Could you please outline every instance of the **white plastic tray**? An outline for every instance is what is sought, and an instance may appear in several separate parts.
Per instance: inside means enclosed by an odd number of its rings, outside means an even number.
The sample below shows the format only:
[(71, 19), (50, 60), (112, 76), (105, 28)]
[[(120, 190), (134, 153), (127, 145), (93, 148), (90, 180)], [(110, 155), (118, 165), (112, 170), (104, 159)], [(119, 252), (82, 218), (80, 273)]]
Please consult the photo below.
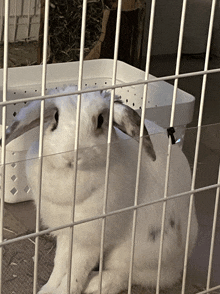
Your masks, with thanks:
[[(7, 146), (6, 159), (6, 188), (5, 201), (11, 203), (29, 200), (31, 196), (31, 191), (27, 184), (25, 173), (25, 161), (26, 152), (33, 141), (33, 138), (38, 136), (36, 129), (16, 139)], [(42, 66), (31, 66), (27, 67), (10, 68), (8, 75), (8, 93), (7, 100), (10, 100), (35, 96), (40, 96), (41, 90), (42, 70)], [(154, 122), (165, 129), (169, 126), (172, 99), (173, 95), (173, 86), (163, 81), (158, 82), (149, 83), (148, 92), (148, 100), (146, 112), (146, 118)], [(84, 61), (83, 78), (83, 87), (94, 87), (111, 86), (113, 67), (113, 60), (98, 60)], [(79, 65), (78, 61), (73, 63), (52, 64), (47, 66), (47, 88), (51, 88), (71, 84), (77, 84)], [(176, 110), (174, 124), (178, 127), (179, 133), (175, 134), (179, 138), (184, 136), (184, 131), (185, 127), (192, 119), (194, 107), (194, 97), (178, 88)], [(142, 105), (143, 89), (144, 85), (121, 87), (116, 90), (116, 94), (121, 95), (124, 103), (137, 110), (140, 111)], [(144, 79), (144, 72), (125, 63), (118, 61), (117, 66), (117, 83), (120, 84), (138, 81)], [(15, 115), (25, 103), (15, 103), (7, 107), (7, 125), (10, 125)], [(4, 72), (0, 69), (0, 81)], [(150, 78), (155, 78), (151, 75)]]
[[(42, 66), (29, 66), (25, 67), (10, 68), (8, 86), (9, 89), (8, 100), (40, 95)], [(149, 83), (148, 94), (148, 102), (146, 116), (149, 120), (155, 121), (160, 126), (165, 127), (169, 127), (171, 106), (173, 95), (173, 86), (163, 81), (158, 82)], [(83, 86), (106, 86), (111, 85), (113, 66), (113, 61), (104, 59), (84, 61), (83, 80)], [(47, 87), (49, 88), (63, 85), (64, 84), (77, 84), (79, 65), (78, 61), (73, 63), (52, 64), (48, 65), (47, 72)], [(192, 119), (194, 107), (194, 102), (195, 98), (191, 95), (179, 89), (177, 95), (177, 101), (175, 119), (175, 126), (182, 126), (188, 124)], [(117, 89), (116, 93), (120, 95), (126, 104), (135, 109), (140, 109), (142, 104), (143, 90), (143, 85), (139, 85)], [(117, 84), (139, 81), (144, 79), (144, 72), (123, 62), (118, 61), (117, 68)], [(16, 105), (16, 107), (12, 106), (8, 107), (9, 112), (13, 113), (24, 105)], [(0, 80), (2, 80), (2, 70), (0, 70)], [(9, 115), (9, 121), (13, 116)], [(151, 74), (149, 78), (154, 78)]]

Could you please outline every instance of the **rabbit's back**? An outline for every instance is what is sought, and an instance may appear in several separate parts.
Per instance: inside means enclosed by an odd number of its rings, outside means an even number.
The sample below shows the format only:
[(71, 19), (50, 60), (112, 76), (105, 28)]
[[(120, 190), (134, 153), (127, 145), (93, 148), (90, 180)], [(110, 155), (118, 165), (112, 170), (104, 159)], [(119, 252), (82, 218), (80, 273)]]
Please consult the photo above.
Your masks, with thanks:
[[(163, 255), (162, 264), (170, 269), (175, 266), (181, 271), (185, 248), (187, 226), (189, 211), (190, 195), (182, 196), (171, 198), (180, 193), (190, 191), (191, 187), (191, 173), (189, 164), (181, 149), (177, 145), (173, 145), (171, 153), (166, 206), (166, 213), (164, 225)], [(157, 267), (160, 244), (163, 207), (163, 201), (158, 202), (138, 209), (137, 216), (136, 239), (136, 257), (137, 263), (142, 263), (143, 256), (148, 256), (143, 262), (151, 267), (154, 265)], [(167, 158), (168, 140), (164, 134), (158, 134), (151, 137), (158, 159), (154, 162), (148, 162), (148, 174), (143, 181), (146, 181), (146, 192), (143, 191), (141, 186), (140, 198), (138, 204), (153, 202), (162, 199), (165, 192), (165, 182)], [(189, 256), (194, 246), (197, 236), (198, 226), (194, 204), (193, 202), (189, 245)]]

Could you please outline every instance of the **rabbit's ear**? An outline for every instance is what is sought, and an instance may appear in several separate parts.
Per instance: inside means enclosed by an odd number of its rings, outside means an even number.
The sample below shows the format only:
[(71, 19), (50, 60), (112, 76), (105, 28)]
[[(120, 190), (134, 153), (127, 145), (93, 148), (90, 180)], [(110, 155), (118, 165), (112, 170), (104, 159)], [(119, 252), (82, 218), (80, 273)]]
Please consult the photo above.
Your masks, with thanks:
[[(23, 107), (20, 111), (16, 116), (12, 124), (7, 128), (6, 133), (6, 144), (20, 136), (26, 132), (40, 125), (40, 114), (41, 102), (39, 99), (38, 101), (34, 101), (29, 103), (27, 106)], [(51, 120), (58, 109), (57, 108), (54, 104), (55, 103), (49, 103), (45, 106), (44, 117), (44, 121), (45, 123)], [(0, 147), (2, 143), (2, 140), (0, 140)]]
[[(114, 126), (121, 130), (121, 131), (125, 133), (139, 142), (140, 130), (141, 119), (137, 112), (131, 108), (125, 105), (118, 101), (117, 100), (114, 104)], [(156, 159), (156, 155), (150, 137), (146, 128), (145, 126), (144, 128), (143, 147), (147, 153), (151, 158), (154, 162)]]

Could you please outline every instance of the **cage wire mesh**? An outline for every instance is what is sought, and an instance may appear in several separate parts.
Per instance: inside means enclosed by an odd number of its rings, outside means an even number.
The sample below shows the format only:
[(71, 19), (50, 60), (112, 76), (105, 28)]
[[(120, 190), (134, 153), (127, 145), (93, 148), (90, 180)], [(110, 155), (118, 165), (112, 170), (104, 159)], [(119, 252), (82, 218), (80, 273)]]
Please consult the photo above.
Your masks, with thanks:
[[(189, 210), (189, 216), (186, 222), (190, 229), (190, 222), (193, 198), (199, 193), (205, 193), (211, 191), (215, 194), (215, 202), (213, 211), (212, 224), (208, 230), (210, 253), (208, 258), (207, 278), (202, 285), (194, 282), (186, 283), (187, 274), (189, 241), (186, 242), (182, 278), (171, 288), (161, 289), (159, 279), (154, 287), (146, 289), (139, 285), (132, 285), (135, 233), (138, 202), (138, 185), (136, 186), (134, 204), (129, 208), (133, 213), (131, 258), (128, 282), (124, 293), (172, 293), (205, 293), (220, 293), (220, 284), (212, 284), (214, 256), (220, 256), (216, 252), (215, 236), (217, 231), (219, 189), (220, 185), (219, 156), (216, 160), (215, 182), (197, 187), (196, 182), (201, 156), (199, 151), (203, 142), (203, 134), (210, 134), (216, 126), (218, 135), (218, 124), (214, 126), (203, 126), (202, 122), (207, 82), (209, 75), (220, 72), (219, 68), (209, 69), (209, 62), (214, 18), (218, 1), (212, 0), (211, 7), (204, 67), (203, 70), (186, 73), (180, 73), (180, 66), (187, 1), (183, 0), (175, 68), (175, 74), (156, 78), (150, 76), (150, 65), (156, 1), (152, 0), (151, 7), (145, 65), (145, 73), (130, 67), (125, 67), (125, 71), (129, 78), (125, 80), (120, 75), (120, 68), (124, 66), (118, 61), (118, 52), (122, 1), (118, 1), (115, 38), (114, 56), (113, 60), (84, 62), (86, 28), (86, 12), (91, 17), (86, 0), (79, 4), (75, 0), (74, 5), (81, 5), (82, 9), (81, 34), (81, 40), (74, 40), (80, 44), (79, 61), (76, 66), (68, 64), (47, 65), (48, 57), (48, 38), (49, 10), (55, 9), (56, 3), (55, 1), (50, 8), (49, 1), (45, 0), (45, 9), (43, 53), (42, 65), (35, 68), (8, 69), (8, 44), (10, 40), (10, 16), (9, 1), (5, 0), (4, 11), (4, 49), (2, 77), (2, 101), (0, 102), (2, 109), (1, 191), (0, 255), (0, 293), (36, 293), (47, 281), (54, 266), (53, 261), (56, 245), (54, 239), (47, 234), (66, 228), (70, 228), (71, 235), (70, 244), (74, 243), (74, 229), (81, 224), (100, 219), (102, 222), (99, 270), (102, 274), (103, 266), (106, 218), (108, 214), (104, 204), (103, 213), (97, 216), (74, 222), (74, 205), (72, 212), (72, 222), (48, 229), (40, 226), (42, 168), (43, 148), (43, 123), (45, 100), (50, 96), (46, 95), (46, 88), (53, 88), (67, 84), (78, 84), (77, 122), (79, 122), (81, 94), (90, 91), (95, 91), (94, 86), (98, 89), (112, 89), (111, 93), (112, 97), (116, 94), (129, 96), (126, 104), (139, 110), (142, 128), (144, 123), (145, 113), (147, 118), (151, 115), (145, 107), (147, 103), (154, 103), (149, 96), (151, 90), (157, 91), (156, 83), (173, 80), (175, 85), (164, 92), (172, 96), (169, 111), (168, 127), (175, 127), (178, 140), (194, 132), (193, 143), (189, 135), (190, 142), (193, 151), (187, 154), (191, 165), (192, 173), (192, 180), (191, 189), (188, 193), (191, 199)], [(15, 230), (5, 226), (13, 216), (5, 211), (4, 202), (7, 196), (7, 178), (8, 166), (13, 167), (26, 162), (24, 153), (19, 159), (14, 160), (8, 158), (6, 143), (6, 135), (5, 130), (24, 103), (36, 99), (41, 101), (40, 132), (34, 135), (39, 137), (39, 168), (38, 179), (40, 188), (36, 203), (36, 232), (22, 232), (21, 236), (14, 231), (19, 232), (19, 223)], [(185, 129), (185, 125), (176, 127), (175, 114), (178, 109), (178, 100), (182, 92), (178, 89), (181, 79), (194, 77), (202, 75), (202, 81), (197, 126), (193, 129)], [(161, 195), (161, 201), (163, 208), (158, 270), (158, 277), (161, 273), (161, 260), (163, 245), (163, 235), (167, 233), (164, 226), (167, 198)], [(109, 132), (106, 165), (106, 175), (104, 203), (108, 200), (108, 177), (110, 161), (111, 132)], [(70, 284), (72, 251), (69, 249), (69, 258), (67, 283)], [(170, 139), (164, 152), (168, 154), (168, 169), (172, 144)], [(12, 197), (18, 195), (20, 189), (13, 186), (10, 192)], [(14, 184), (19, 177), (19, 173), (9, 174)], [(58, 16), (65, 23), (59, 24), (62, 33), (63, 26), (67, 29), (64, 17)], [(21, 194), (30, 192), (29, 188), (25, 183)], [(12, 151), (12, 157), (27, 147), (22, 146), (20, 150)], [(75, 156), (77, 156), (79, 139), (76, 139), (75, 148)], [(141, 163), (141, 152), (137, 158), (137, 165)], [(74, 167), (76, 184), (77, 165), (75, 163)], [(90, 69), (92, 75), (88, 77), (89, 68), (88, 64), (93, 65)], [(100, 76), (93, 77), (97, 69)], [(121, 214), (120, 210), (113, 212), (114, 215)], [(141, 95), (140, 104), (136, 105), (140, 94)], [(151, 108), (160, 108), (156, 103)], [(17, 77), (26, 82), (23, 85)], [(76, 135), (80, 127), (77, 123)], [(110, 119), (113, 113), (113, 109), (110, 110)], [(173, 197), (186, 197), (180, 194)], [(63, 2), (61, 7), (67, 9)], [(76, 59), (71, 56), (71, 61)], [(70, 288), (66, 293), (71, 293)], [(33, 133), (29, 136), (33, 139)], [(211, 151), (215, 151), (213, 145)], [(109, 77), (107, 72), (112, 73)], [(163, 107), (161, 112), (165, 112)]]

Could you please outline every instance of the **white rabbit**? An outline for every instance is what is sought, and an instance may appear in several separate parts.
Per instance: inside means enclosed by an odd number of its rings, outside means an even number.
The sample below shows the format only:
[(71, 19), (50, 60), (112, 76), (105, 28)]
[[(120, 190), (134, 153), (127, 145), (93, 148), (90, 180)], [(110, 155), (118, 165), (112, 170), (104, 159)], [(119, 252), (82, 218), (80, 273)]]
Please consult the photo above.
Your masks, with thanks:
[[(43, 224), (50, 228), (71, 223), (74, 188), (74, 154), (77, 95), (71, 95), (45, 100), (45, 124), (43, 146), (43, 161), (41, 195), (41, 216)], [(108, 133), (110, 97), (108, 92), (97, 92), (82, 95), (79, 138), (78, 165), (75, 196), (75, 222), (103, 214), (106, 162), (107, 138)], [(140, 129), (140, 117), (135, 111), (116, 100), (114, 104), (114, 115), (110, 161), (110, 167), (106, 213), (134, 205), (138, 149), (138, 141)], [(131, 241), (133, 209), (107, 216), (104, 243), (104, 257), (102, 279), (102, 294), (115, 294), (128, 287), (128, 282), (131, 248)], [(157, 278), (159, 246), (161, 233), (162, 211), (162, 202), (156, 204), (144, 206), (137, 210), (137, 219), (132, 283), (148, 287), (156, 285)], [(72, 251), (71, 294), (90, 293), (98, 293), (99, 285), (99, 277), (98, 272), (92, 272), (99, 263), (102, 223), (102, 218), (75, 225)], [(171, 286), (180, 278), (183, 264), (189, 204), (189, 195), (167, 201), (161, 275), (160, 280), (161, 287)], [(144, 133), (142, 162), (138, 198), (138, 204), (148, 203), (164, 197), (168, 139), (165, 134), (158, 134), (150, 136), (145, 128)], [(57, 245), (54, 268), (49, 280), (40, 290), (38, 294), (66, 294), (70, 236), (71, 230), (67, 228), (53, 232), (57, 239)], [(168, 196), (190, 190), (191, 180), (191, 174), (188, 162), (182, 151), (176, 144), (172, 148), (168, 190)], [(40, 109), (40, 101), (34, 101), (22, 109), (6, 132), (6, 139), (7, 143), (30, 129), (39, 125)], [(29, 183), (34, 195), (38, 195), (39, 181), (38, 141), (33, 143), (28, 152), (26, 171)], [(193, 209), (189, 247), (189, 255), (195, 243), (197, 235), (197, 220), (194, 206)], [(74, 92), (77, 88), (71, 86), (54, 90), (50, 94)], [(114, 128), (116, 127), (135, 139), (121, 139), (121, 132)]]

